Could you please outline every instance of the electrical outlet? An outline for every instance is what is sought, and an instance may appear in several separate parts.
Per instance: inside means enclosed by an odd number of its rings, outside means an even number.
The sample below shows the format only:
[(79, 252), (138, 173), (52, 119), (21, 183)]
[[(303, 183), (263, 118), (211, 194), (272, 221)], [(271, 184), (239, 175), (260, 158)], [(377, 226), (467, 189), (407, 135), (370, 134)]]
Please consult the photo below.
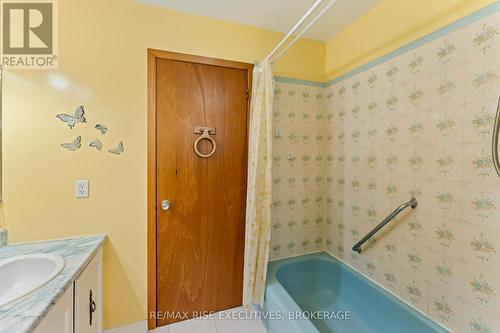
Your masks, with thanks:
[(88, 198), (89, 196), (89, 181), (87, 180), (77, 180), (76, 183), (76, 192), (75, 194), (76, 198)]

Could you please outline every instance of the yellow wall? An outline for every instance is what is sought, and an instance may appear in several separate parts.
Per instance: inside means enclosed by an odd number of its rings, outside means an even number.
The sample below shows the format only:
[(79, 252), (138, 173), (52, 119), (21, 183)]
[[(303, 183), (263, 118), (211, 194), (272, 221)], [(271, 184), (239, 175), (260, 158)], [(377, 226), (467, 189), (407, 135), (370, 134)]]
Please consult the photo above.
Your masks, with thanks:
[[(146, 179), (147, 47), (247, 62), (260, 60), (282, 39), (282, 34), (210, 19), (182, 14), (125, 0), (59, 0), (60, 22), (60, 66), (58, 71), (34, 70), (5, 72), (3, 89), (4, 193), (1, 215), (13, 242), (105, 233), (110, 236), (104, 252), (105, 266), (105, 327), (108, 328), (146, 319)], [(275, 66), (279, 75), (322, 81), (324, 70), (324, 43), (304, 40)], [(81, 103), (86, 107), (88, 124), (70, 129), (55, 117), (58, 113), (71, 112)], [(86, 146), (93, 138), (100, 138), (108, 147), (123, 139), (126, 152), (120, 156), (91, 150)], [(78, 179), (89, 179), (91, 197), (87, 199), (74, 199), (74, 182)], [(78, 134), (83, 137), (83, 146), (80, 151), (71, 153), (60, 148), (60, 144), (74, 139)], [(102, 137), (93, 127), (99, 121), (109, 126), (109, 133)], [(66, 79), (67, 89), (57, 90), (50, 83), (51, 78), (63, 86)]]
[(375, 7), (326, 43), (326, 52), (325, 79), (330, 80), (403, 46), (453, 22), (496, 1), (492, 0), (384, 0), (381, 4)]
[[(3, 201), (0, 212), (2, 224), (8, 228), (13, 242), (102, 233), (110, 235), (105, 249), (105, 327), (109, 328), (146, 319), (146, 110), (147, 106), (146, 57), (147, 47), (248, 62), (262, 59), (280, 40), (282, 34), (210, 19), (182, 14), (125, 0), (59, 0), (60, 22), (60, 68), (56, 71), (35, 70), (27, 71), (7, 71), (4, 76), (3, 97)], [(325, 44), (302, 39), (274, 68), (277, 75), (322, 82), (326, 70), (330, 78), (406, 43), (492, 1), (477, 1), (431, 0), (407, 1), (387, 0), (326, 44), (327, 61), (325, 65)], [(99, 138), (108, 146), (124, 140), (126, 152), (120, 157), (84, 148), (75, 153), (62, 150), (59, 145), (72, 139), (82, 134), (84, 147), (92, 139)], [(71, 130), (54, 117), (59, 113), (70, 112), (80, 104), (86, 105), (89, 124)], [(75, 179), (89, 179), (91, 198), (80, 200), (74, 199), (74, 183)], [(102, 137), (93, 127), (98, 121), (108, 125), (110, 132)], [(435, 19), (449, 7), (454, 13), (441, 20)], [(397, 12), (400, 18), (386, 18)], [(50, 83), (58, 81), (59, 91)]]

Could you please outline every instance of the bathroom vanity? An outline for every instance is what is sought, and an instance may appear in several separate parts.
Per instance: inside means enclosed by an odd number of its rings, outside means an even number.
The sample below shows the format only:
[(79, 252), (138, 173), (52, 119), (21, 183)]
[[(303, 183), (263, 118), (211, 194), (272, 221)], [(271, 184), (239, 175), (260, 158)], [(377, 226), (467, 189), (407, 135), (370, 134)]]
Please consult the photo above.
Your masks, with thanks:
[(52, 333), (56, 332), (65, 333), (94, 333), (102, 332), (102, 250), (100, 250), (83, 271), (63, 294), (53, 307), (43, 319), (34, 331), (36, 333)]
[[(52, 256), (64, 259), (64, 268), (54, 277), (42, 286), (16, 300), (2, 304), (0, 296), (0, 333), (93, 333), (102, 332), (102, 246), (107, 237), (102, 235), (36, 242), (11, 244), (0, 247), (0, 265), (14, 258), (48, 257)], [(33, 277), (43, 268), (40, 263), (31, 265), (31, 273)], [(17, 270), (29, 269), (30, 265), (17, 265)]]

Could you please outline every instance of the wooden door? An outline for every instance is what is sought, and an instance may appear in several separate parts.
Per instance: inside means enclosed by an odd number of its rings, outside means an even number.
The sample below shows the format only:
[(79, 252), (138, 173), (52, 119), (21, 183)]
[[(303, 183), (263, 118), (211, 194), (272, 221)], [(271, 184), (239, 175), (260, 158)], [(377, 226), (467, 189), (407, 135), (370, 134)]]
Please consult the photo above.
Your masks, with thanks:
[[(240, 306), (242, 301), (246, 184), (247, 170), (247, 135), (249, 68), (245, 69), (176, 59), (156, 58), (156, 287), (157, 327), (186, 319), (185, 312), (190, 318), (203, 311), (217, 311)], [(205, 159), (195, 154), (193, 143), (201, 135), (195, 133), (195, 127), (215, 127), (215, 135), (210, 135), (216, 141), (216, 152), (211, 156)], [(199, 149), (204, 155), (214, 147), (206, 140), (199, 143)], [(166, 211), (162, 207), (162, 200), (169, 200), (170, 208)]]

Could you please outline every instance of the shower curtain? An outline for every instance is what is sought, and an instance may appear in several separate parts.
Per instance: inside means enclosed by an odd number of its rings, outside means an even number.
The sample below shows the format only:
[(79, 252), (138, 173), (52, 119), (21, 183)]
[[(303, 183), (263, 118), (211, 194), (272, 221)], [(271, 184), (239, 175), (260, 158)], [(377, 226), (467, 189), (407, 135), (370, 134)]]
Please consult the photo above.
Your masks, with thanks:
[(272, 180), (272, 133), (273, 83), (272, 70), (270, 60), (266, 58), (262, 63), (254, 68), (250, 114), (247, 196), (246, 216), (245, 252), (243, 299), (243, 306), (248, 309), (253, 305), (263, 305), (267, 266), (269, 253), (271, 230)]

